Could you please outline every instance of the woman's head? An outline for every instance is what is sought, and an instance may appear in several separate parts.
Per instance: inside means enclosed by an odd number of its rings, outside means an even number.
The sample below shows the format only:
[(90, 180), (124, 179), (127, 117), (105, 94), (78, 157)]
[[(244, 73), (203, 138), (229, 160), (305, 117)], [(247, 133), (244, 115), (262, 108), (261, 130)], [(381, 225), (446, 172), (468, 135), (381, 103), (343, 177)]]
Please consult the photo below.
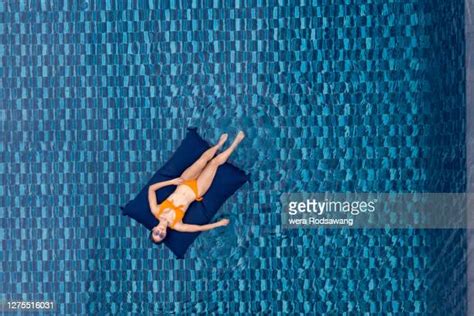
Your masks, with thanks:
[(167, 224), (166, 220), (162, 220), (164, 221), (160, 221), (160, 223), (154, 227), (153, 228), (150, 233), (150, 240), (154, 243), (159, 243), (163, 241), (166, 236), (167, 230)]

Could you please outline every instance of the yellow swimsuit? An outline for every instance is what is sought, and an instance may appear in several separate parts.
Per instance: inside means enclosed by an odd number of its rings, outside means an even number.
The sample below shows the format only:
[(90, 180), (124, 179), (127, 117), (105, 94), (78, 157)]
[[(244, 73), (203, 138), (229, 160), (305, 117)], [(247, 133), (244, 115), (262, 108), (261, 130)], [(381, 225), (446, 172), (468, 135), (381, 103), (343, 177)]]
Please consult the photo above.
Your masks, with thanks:
[[(175, 213), (175, 218), (172, 224), (170, 224), (170, 228), (174, 228), (174, 227), (177, 223), (181, 221), (184, 216), (184, 210), (182, 209), (183, 205), (175, 206), (173, 202), (171, 200), (167, 199), (161, 203), (159, 207), (159, 211), (157, 217), (159, 217), (165, 209), (169, 208), (173, 210)], [(184, 181), (183, 182), (182, 184), (188, 186), (194, 192), (197, 201), (201, 201), (203, 198), (198, 195), (197, 180), (195, 179), (192, 179)]]
[(199, 196), (198, 192), (197, 181), (196, 179), (188, 179), (190, 180), (186, 180), (181, 184), (188, 186), (194, 193), (196, 197), (196, 201), (201, 201), (203, 198)]

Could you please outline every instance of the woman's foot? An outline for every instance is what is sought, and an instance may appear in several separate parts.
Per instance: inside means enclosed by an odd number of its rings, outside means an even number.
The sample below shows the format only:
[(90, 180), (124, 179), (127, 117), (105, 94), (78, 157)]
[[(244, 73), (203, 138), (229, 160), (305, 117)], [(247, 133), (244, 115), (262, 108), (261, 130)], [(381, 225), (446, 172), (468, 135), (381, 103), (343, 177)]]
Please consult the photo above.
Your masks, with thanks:
[[(241, 130), (236, 136), (231, 145), (224, 151), (215, 157), (212, 161), (216, 162), (218, 167), (219, 166), (226, 162), (229, 157), (243, 139), (244, 139), (245, 135)], [(205, 172), (206, 170), (202, 171)]]
[(245, 133), (243, 131), (239, 131), (237, 135), (236, 136), (235, 140), (238, 142), (241, 142), (245, 137)]
[(243, 131), (239, 131), (230, 147), (230, 148), (235, 149), (243, 139), (244, 139), (245, 135)]
[(225, 133), (221, 135), (217, 144), (216, 145), (218, 149), (220, 149), (226, 141), (228, 139), (228, 135), (229, 134)]

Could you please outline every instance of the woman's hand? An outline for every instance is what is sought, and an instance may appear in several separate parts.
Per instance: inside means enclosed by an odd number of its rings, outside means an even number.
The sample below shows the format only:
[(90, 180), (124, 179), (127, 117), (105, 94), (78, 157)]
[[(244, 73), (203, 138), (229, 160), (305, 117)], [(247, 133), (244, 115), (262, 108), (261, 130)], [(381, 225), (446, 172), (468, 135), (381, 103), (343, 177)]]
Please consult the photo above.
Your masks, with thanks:
[(209, 224), (201, 225), (185, 224), (181, 222), (176, 224), (173, 229), (177, 231), (184, 232), (197, 232), (206, 231), (217, 228), (217, 227), (226, 226), (230, 223), (228, 219), (222, 219), (222, 220)]
[(170, 183), (174, 185), (179, 185), (183, 183), (183, 179), (179, 177), (171, 180), (170, 179)]
[(229, 219), (223, 219), (217, 222), (219, 227), (222, 226), (227, 226), (229, 223), (230, 222)]

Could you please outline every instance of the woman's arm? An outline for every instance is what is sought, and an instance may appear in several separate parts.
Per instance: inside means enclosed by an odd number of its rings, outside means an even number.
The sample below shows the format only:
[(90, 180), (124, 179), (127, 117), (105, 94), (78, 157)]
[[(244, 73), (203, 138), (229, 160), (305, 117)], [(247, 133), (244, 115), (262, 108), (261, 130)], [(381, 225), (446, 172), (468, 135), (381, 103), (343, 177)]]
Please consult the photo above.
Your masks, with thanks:
[(180, 178), (177, 178), (170, 180), (156, 183), (149, 186), (148, 191), (148, 198), (151, 211), (152, 210), (158, 206), (155, 192), (159, 189), (166, 186), (173, 185), (178, 185), (182, 183), (182, 179)]
[(228, 225), (229, 221), (228, 219), (222, 219), (222, 220), (210, 224), (202, 225), (185, 224), (181, 222), (176, 224), (173, 229), (177, 231), (184, 232), (197, 232), (206, 231), (219, 227)]
[(166, 181), (164, 181), (153, 184), (149, 186), (149, 190), (156, 191), (161, 188), (166, 186), (173, 185), (177, 185), (181, 184), (183, 180), (180, 178), (176, 178)]

